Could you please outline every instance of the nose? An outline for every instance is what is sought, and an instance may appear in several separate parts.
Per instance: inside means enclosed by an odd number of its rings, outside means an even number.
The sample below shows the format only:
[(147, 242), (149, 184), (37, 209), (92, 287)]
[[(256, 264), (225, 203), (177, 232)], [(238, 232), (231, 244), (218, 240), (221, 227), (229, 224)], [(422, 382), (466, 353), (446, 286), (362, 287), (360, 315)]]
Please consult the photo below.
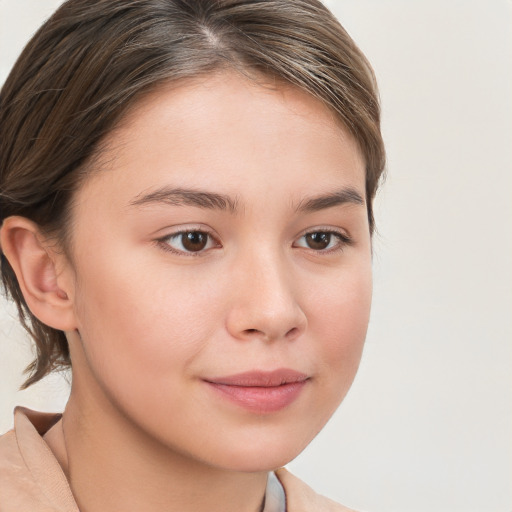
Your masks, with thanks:
[(231, 275), (232, 302), (227, 317), (227, 329), (233, 337), (242, 340), (260, 339), (265, 341), (286, 340), (293, 340), (306, 330), (307, 322), (307, 317), (301, 306), (297, 291), (294, 286), (294, 279), (285, 261), (281, 261), (277, 258), (259, 255), (242, 265), (238, 266)]

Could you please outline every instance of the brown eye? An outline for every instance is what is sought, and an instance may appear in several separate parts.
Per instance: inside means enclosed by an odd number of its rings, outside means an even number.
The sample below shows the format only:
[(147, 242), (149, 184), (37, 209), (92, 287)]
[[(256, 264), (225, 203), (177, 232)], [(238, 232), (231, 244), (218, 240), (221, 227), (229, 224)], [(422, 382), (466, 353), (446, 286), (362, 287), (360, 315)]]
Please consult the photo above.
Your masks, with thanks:
[(308, 247), (312, 249), (319, 250), (323, 250), (329, 247), (332, 237), (332, 233), (324, 232), (317, 232), (313, 233), (309, 233), (305, 235), (305, 240)]
[(350, 237), (342, 233), (335, 231), (312, 231), (303, 235), (294, 243), (294, 247), (300, 247), (328, 254), (334, 251), (341, 250), (346, 246), (352, 244), (352, 241)]
[(202, 231), (182, 231), (166, 237), (159, 241), (169, 250), (176, 253), (183, 254), (199, 253), (215, 246), (215, 242), (211, 236), (207, 233)]
[(181, 233), (181, 242), (184, 248), (188, 251), (194, 252), (202, 250), (206, 247), (208, 240), (208, 235), (205, 233), (197, 231)]

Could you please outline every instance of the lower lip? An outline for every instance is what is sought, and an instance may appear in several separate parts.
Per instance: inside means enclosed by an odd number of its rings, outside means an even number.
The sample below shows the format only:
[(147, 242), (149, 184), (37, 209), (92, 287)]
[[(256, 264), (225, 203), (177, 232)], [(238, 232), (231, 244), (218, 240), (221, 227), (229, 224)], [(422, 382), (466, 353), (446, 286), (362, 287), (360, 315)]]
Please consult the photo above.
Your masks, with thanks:
[(294, 402), (298, 397), (306, 384), (307, 380), (291, 383), (278, 386), (268, 387), (246, 386), (238, 386), (207, 382), (213, 390), (236, 404), (253, 412), (262, 414), (276, 412), (285, 408)]

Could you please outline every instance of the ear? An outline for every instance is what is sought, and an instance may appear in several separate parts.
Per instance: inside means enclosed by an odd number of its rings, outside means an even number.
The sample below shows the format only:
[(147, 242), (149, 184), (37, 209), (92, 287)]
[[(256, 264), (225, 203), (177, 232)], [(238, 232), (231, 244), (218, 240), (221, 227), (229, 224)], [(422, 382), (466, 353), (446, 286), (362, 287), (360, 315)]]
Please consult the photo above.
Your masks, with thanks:
[(69, 331), (76, 329), (76, 324), (72, 300), (73, 294), (73, 273), (65, 255), (57, 251), (45, 240), (36, 224), (23, 217), (13, 216), (5, 219), (0, 230), (0, 246), (16, 275), (20, 287), (28, 307), (34, 316), (46, 325), (58, 330)]

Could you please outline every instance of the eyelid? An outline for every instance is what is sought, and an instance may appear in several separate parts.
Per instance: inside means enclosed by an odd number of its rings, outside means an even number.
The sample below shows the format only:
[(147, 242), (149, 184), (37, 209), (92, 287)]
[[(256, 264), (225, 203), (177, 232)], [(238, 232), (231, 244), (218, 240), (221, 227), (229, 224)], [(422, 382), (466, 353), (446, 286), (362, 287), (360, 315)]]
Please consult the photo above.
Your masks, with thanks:
[[(155, 239), (155, 242), (159, 247), (168, 252), (182, 256), (189, 257), (198, 257), (203, 255), (213, 248), (221, 247), (221, 244), (217, 236), (213, 233), (211, 229), (205, 226), (195, 225), (181, 225), (174, 230), (166, 233), (166, 234)], [(190, 232), (198, 232), (206, 234), (215, 244), (215, 246), (207, 249), (203, 249), (199, 251), (184, 251), (173, 248), (167, 241), (171, 238)]]
[(294, 244), (301, 239), (309, 234), (320, 233), (326, 233), (331, 234), (338, 238), (339, 242), (335, 247), (328, 249), (316, 249), (299, 246), (298, 247), (309, 250), (318, 254), (328, 254), (341, 251), (346, 247), (354, 244), (354, 240), (346, 231), (339, 228), (323, 226), (308, 228), (305, 230), (295, 239)]

